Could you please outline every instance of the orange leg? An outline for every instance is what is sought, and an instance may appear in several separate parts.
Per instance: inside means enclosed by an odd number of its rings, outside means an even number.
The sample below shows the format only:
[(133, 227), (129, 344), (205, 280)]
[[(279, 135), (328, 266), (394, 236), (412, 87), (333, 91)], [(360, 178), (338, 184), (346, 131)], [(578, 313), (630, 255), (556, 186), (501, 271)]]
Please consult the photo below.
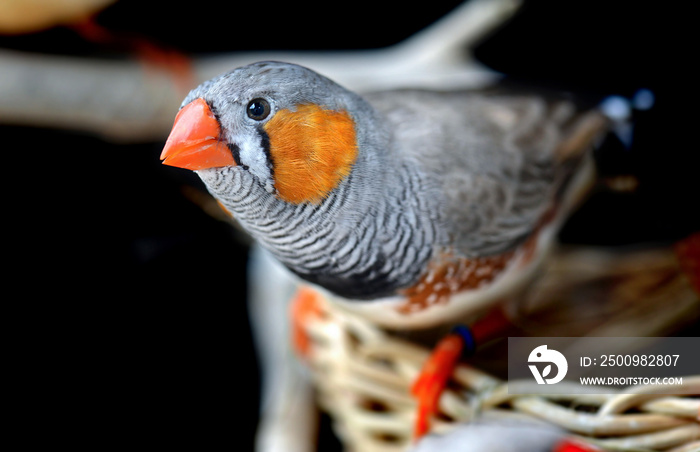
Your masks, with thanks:
[(455, 328), (454, 332), (441, 339), (435, 347), (423, 366), (411, 389), (411, 393), (417, 400), (417, 412), (414, 427), (414, 440), (418, 440), (430, 430), (430, 420), (438, 411), (439, 400), (453, 372), (465, 350), (473, 354), (476, 345), (501, 334), (510, 324), (501, 309), (496, 309), (478, 321), (469, 329), (462, 327)]
[(417, 416), (414, 428), (414, 438), (418, 439), (427, 433), (430, 428), (430, 418), (437, 412), (439, 399), (461, 355), (465, 343), (459, 334), (450, 334), (442, 339), (437, 345), (425, 363), (411, 390), (413, 396), (417, 398), (418, 408)]
[(292, 344), (297, 353), (302, 357), (308, 357), (310, 352), (310, 340), (307, 334), (305, 325), (309, 318), (314, 317), (320, 317), (322, 313), (322, 309), (320, 305), (320, 297), (318, 293), (312, 289), (307, 287), (300, 287), (290, 306), (290, 312), (292, 324)]

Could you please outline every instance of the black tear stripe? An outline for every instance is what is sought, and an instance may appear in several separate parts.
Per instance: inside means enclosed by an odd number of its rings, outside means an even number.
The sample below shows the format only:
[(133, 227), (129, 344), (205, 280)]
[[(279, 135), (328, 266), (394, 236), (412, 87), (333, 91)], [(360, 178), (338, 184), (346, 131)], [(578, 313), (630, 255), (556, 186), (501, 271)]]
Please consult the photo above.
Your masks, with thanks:
[(270, 171), (270, 175), (273, 176), (274, 174), (274, 167), (270, 150), (270, 142), (269, 137), (265, 130), (261, 126), (256, 129), (260, 137), (261, 146), (265, 154), (268, 163), (268, 167)]
[[(241, 167), (247, 170), (247, 166), (241, 164), (240, 155), (240, 149), (238, 145), (234, 143), (229, 143), (223, 139), (220, 132), (220, 136), (216, 138), (219, 142), (224, 141), (231, 152), (236, 165)], [(221, 129), (221, 123), (217, 109), (211, 101), (204, 99), (205, 102), (214, 116)]]
[(240, 156), (240, 149), (238, 145), (234, 143), (226, 143), (232, 154), (234, 160), (237, 166), (239, 166), (245, 169), (247, 169), (247, 167), (241, 163)]
[(217, 108), (216, 107), (212, 102), (206, 99), (202, 98), (201, 98), (206, 104), (209, 108), (217, 122), (221, 125), (220, 120)]

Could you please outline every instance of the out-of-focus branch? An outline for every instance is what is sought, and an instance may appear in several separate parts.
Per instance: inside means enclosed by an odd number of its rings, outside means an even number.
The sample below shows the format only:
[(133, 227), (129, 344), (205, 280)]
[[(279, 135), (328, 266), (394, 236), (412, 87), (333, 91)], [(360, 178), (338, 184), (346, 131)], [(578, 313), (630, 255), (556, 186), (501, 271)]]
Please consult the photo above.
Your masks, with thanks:
[[(176, 78), (163, 69), (150, 68), (134, 60), (114, 61), (30, 54), (0, 50), (0, 122), (7, 124), (32, 125), (72, 129), (91, 132), (119, 141), (138, 141), (163, 139), (169, 131), (175, 114), (185, 94), (178, 87)], [(192, 63), (197, 83), (238, 66), (263, 59), (283, 60), (308, 66), (355, 90), (359, 91), (404, 86), (430, 86), (444, 88), (482, 84), (491, 80), (496, 75), (471, 60), (469, 50), (475, 42), (511, 15), (519, 5), (519, 0), (472, 0), (457, 8), (449, 15), (429, 28), (390, 48), (364, 51), (330, 52), (245, 53), (196, 58)]]
[(174, 81), (166, 72), (148, 71), (136, 61), (101, 61), (0, 51), (0, 122), (8, 124), (33, 125), (82, 130), (102, 135), (112, 139), (131, 141), (137, 141), (160, 138), (170, 126), (183, 96), (177, 89)]

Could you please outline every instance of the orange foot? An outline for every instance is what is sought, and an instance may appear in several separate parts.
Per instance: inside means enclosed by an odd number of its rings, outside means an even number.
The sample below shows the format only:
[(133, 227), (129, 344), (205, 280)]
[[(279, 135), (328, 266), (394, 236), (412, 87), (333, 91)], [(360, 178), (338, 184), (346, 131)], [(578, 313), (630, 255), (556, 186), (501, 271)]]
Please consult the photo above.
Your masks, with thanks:
[(313, 289), (306, 287), (300, 287), (290, 305), (290, 312), (292, 324), (292, 340), (293, 346), (299, 356), (306, 358), (309, 356), (311, 342), (306, 331), (306, 324), (309, 319), (313, 317), (320, 317), (322, 312), (320, 295)]

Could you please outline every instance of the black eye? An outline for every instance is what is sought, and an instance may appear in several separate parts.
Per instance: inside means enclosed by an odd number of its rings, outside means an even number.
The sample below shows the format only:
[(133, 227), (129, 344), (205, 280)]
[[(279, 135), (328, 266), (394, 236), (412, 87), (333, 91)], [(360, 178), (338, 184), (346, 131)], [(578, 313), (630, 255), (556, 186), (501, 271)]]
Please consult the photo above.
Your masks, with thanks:
[(265, 119), (269, 115), (270, 111), (270, 105), (265, 99), (257, 98), (250, 101), (247, 107), (247, 115), (252, 119), (259, 121)]

